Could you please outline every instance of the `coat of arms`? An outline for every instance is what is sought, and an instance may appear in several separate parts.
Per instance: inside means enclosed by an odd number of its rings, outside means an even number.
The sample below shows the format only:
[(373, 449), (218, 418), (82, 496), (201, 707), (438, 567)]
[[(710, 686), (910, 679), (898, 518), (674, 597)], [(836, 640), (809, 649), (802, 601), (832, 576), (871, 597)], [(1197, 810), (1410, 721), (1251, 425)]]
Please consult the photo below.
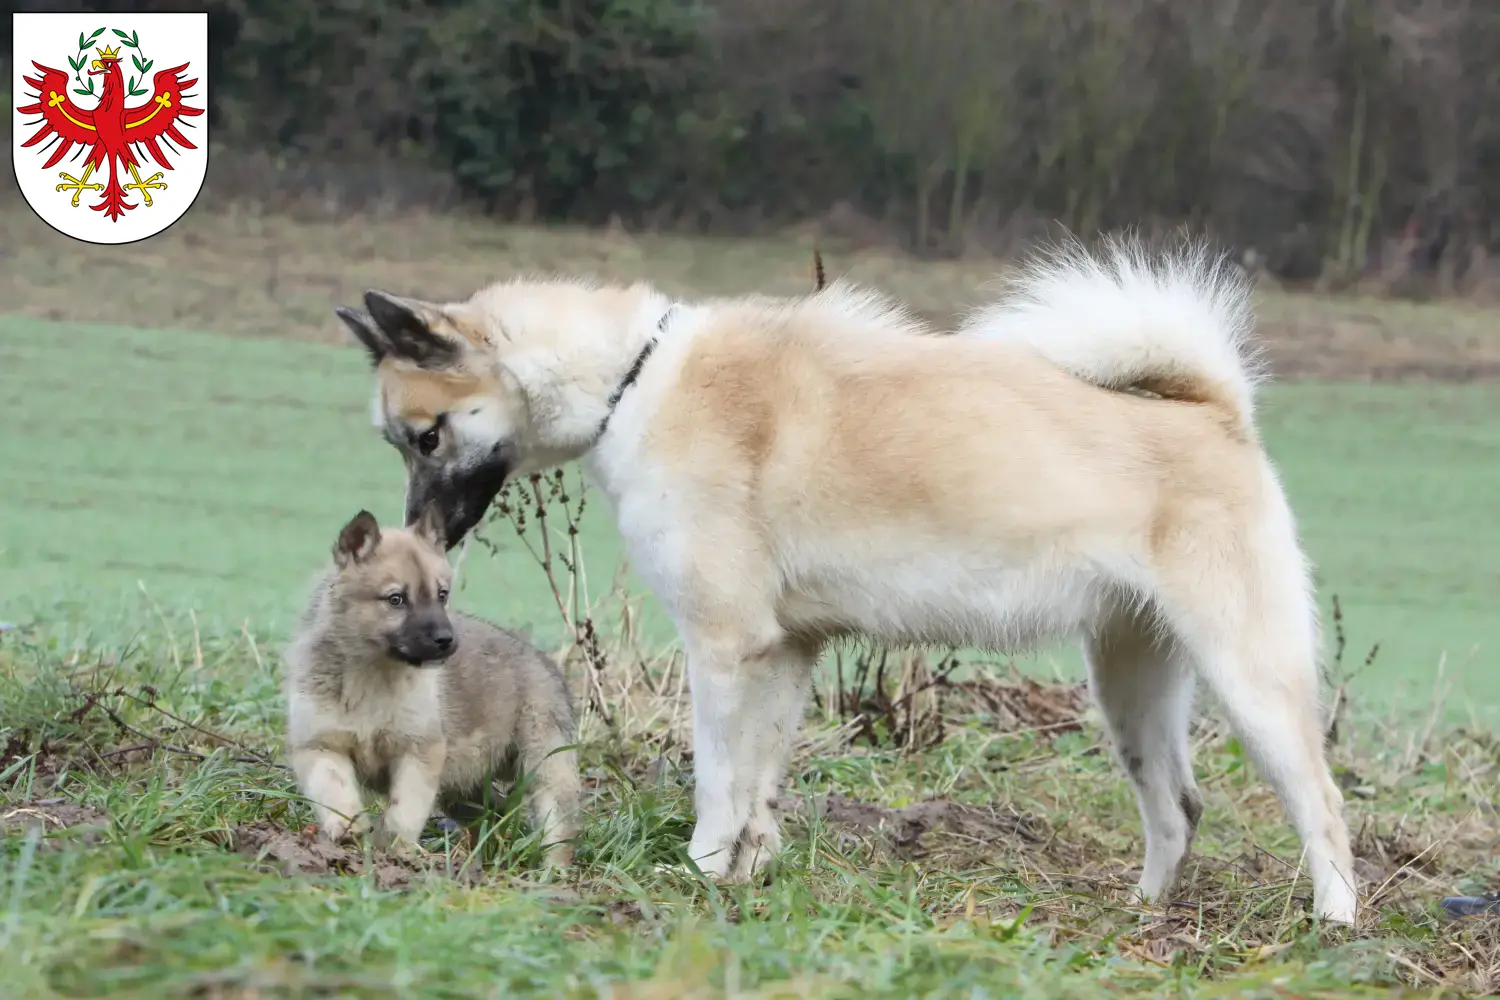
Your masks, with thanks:
[(15, 92), (14, 167), (27, 202), (54, 229), (95, 244), (133, 242), (164, 230), (188, 209), (201, 187), (207, 166), (206, 89), (206, 14), (145, 14), (106, 18), (96, 14), (16, 14), (14, 62), (19, 80)]

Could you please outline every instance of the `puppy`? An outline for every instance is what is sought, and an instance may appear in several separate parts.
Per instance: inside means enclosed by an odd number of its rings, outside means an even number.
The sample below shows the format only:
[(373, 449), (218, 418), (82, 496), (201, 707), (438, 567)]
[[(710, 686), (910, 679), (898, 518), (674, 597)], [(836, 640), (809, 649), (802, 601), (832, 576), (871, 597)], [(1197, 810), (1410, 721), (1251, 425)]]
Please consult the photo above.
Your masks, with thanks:
[(343, 528), (333, 549), (333, 565), (323, 576), (285, 656), (289, 753), (302, 792), (313, 804), (320, 832), (334, 842), (369, 829), (361, 798), (364, 788), (388, 795), (388, 805), (373, 833), (379, 847), (415, 844), (436, 804), (453, 819), (473, 821), (472, 804), (495, 778), (512, 779), (518, 767), (530, 779), (527, 807), (548, 848), (547, 863), (559, 867), (570, 864), (581, 789), (575, 752), (575, 723), (564, 678), (553, 661), (510, 632), (447, 608), (452, 574), (436, 518), (426, 516), (410, 529), (381, 530), (372, 514), (362, 510)]

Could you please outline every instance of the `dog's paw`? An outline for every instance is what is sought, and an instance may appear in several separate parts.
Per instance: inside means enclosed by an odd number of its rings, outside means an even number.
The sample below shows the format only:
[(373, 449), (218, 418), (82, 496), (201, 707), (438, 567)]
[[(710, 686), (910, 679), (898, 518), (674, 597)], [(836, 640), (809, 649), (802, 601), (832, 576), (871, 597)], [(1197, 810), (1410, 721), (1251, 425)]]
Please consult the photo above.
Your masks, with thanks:
[(375, 825), (371, 838), (373, 845), (379, 850), (406, 859), (415, 859), (423, 856), (427, 853), (417, 841), (393, 829), (383, 822)]
[(329, 815), (315, 827), (318, 836), (330, 844), (341, 847), (355, 845), (371, 830), (371, 820), (368, 813), (362, 812), (355, 815), (351, 821), (340, 815)]
[(351, 828), (348, 822), (340, 818), (329, 818), (329, 819), (313, 827), (318, 838), (332, 845), (339, 846), (351, 840)]
[(383, 839), (383, 844), (380, 849), (393, 857), (409, 861), (417, 861), (427, 856), (428, 852), (418, 843), (399, 837), (388, 837)]

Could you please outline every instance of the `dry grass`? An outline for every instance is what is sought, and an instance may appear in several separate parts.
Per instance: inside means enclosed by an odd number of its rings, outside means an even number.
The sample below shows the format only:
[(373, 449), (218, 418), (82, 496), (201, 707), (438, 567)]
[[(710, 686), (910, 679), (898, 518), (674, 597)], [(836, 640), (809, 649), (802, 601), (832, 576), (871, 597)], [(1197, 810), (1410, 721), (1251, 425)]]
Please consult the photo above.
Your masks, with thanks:
[[(376, 286), (438, 298), (464, 296), (488, 282), (518, 273), (564, 271), (617, 280), (650, 279), (675, 294), (800, 293), (813, 289), (812, 253), (821, 242), (831, 276), (844, 276), (885, 289), (940, 324), (981, 300), (1002, 266), (994, 260), (920, 261), (892, 249), (856, 246), (806, 227), (779, 238), (728, 240), (505, 225), (460, 215), (361, 216), (339, 221), (301, 220), (232, 204), (222, 209), (198, 207), (170, 230), (139, 245), (123, 248), (79, 244), (50, 230), (14, 195), (0, 204), (0, 301), (8, 312), (45, 318), (332, 341), (345, 335), (330, 311), (335, 304), (356, 302), (364, 288)], [(1318, 296), (1266, 290), (1261, 299), (1262, 331), (1277, 373), (1291, 377), (1471, 380), (1500, 376), (1500, 312), (1460, 303), (1419, 304), (1355, 297)]]

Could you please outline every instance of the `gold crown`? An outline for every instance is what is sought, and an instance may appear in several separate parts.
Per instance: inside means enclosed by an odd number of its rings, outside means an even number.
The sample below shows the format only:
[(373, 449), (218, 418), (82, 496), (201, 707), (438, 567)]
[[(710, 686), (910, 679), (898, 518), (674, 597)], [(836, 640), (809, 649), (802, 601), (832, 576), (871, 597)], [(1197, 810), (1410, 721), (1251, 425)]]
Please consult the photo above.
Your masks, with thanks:
[(100, 59), (118, 59), (120, 48), (111, 48), (107, 46), (105, 48), (96, 50)]

